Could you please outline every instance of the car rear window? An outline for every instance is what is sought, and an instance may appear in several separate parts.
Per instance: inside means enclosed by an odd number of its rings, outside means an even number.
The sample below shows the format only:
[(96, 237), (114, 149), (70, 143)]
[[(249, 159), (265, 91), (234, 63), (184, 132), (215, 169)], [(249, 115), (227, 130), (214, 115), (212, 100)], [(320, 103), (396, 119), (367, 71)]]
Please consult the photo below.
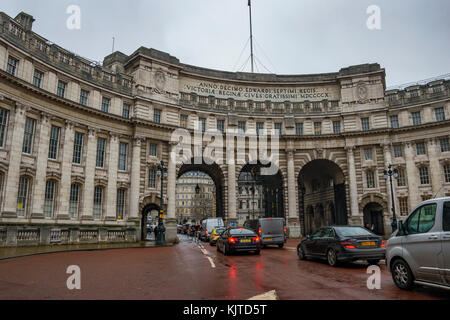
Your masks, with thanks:
[(256, 235), (252, 230), (246, 229), (231, 229), (230, 232), (231, 235)]
[(363, 228), (359, 227), (336, 227), (335, 229), (338, 235), (346, 237), (347, 236), (370, 235), (374, 235), (371, 232)]
[(272, 232), (270, 233), (277, 232), (283, 232), (284, 223), (283, 219), (273, 219), (269, 220), (267, 219), (263, 219), (265, 220), (261, 220), (261, 227), (264, 233), (265, 232)]
[(215, 232), (218, 234), (219, 234), (226, 230), (225, 228), (218, 228), (214, 230), (216, 231)]

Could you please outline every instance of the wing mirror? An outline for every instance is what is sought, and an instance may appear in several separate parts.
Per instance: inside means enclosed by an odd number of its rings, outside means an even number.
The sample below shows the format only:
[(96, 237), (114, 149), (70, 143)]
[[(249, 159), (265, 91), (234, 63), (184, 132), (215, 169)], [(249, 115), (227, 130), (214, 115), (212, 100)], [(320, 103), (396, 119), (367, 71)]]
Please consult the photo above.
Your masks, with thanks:
[(398, 221), (398, 230), (399, 235), (406, 235), (408, 234), (405, 226), (403, 221)]

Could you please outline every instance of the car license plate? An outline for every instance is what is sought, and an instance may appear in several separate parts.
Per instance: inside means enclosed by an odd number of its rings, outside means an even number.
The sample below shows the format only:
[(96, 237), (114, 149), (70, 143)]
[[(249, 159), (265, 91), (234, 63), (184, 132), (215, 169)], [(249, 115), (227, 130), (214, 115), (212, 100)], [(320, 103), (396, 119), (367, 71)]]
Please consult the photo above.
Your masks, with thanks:
[(272, 241), (274, 239), (270, 238), (266, 238), (263, 240), (268, 241)]
[(252, 241), (249, 239), (243, 239), (239, 241), (242, 243), (249, 243)]
[(364, 246), (375, 246), (375, 242), (373, 241), (367, 241), (365, 242), (361, 242), (361, 245)]

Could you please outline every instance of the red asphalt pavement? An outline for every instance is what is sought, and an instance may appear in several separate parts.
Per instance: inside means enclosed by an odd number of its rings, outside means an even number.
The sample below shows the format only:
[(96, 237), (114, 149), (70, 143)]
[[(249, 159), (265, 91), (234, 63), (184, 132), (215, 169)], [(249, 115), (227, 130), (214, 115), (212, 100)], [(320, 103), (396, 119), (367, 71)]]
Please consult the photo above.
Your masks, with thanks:
[[(216, 252), (216, 248), (202, 242), (204, 250), (195, 242), (185, 236), (180, 236), (180, 244), (170, 247), (68, 252), (38, 255), (0, 261), (0, 299), (162, 299), (185, 300), (216, 299), (248, 299), (275, 289), (279, 299), (343, 299), (348, 300), (371, 299), (450, 299), (450, 292), (427, 288), (418, 288), (411, 292), (403, 291), (397, 288), (392, 281), (390, 274), (382, 263), (381, 290), (369, 290), (366, 285), (367, 277), (367, 263), (347, 264), (337, 268), (330, 267), (325, 262), (315, 261), (299, 261), (295, 249), (298, 241), (289, 241), (282, 250), (275, 247), (262, 250), (261, 255), (243, 254), (228, 256)], [(67, 277), (66, 270), (69, 265), (78, 265), (81, 270), (81, 290), (69, 290), (66, 285)]]

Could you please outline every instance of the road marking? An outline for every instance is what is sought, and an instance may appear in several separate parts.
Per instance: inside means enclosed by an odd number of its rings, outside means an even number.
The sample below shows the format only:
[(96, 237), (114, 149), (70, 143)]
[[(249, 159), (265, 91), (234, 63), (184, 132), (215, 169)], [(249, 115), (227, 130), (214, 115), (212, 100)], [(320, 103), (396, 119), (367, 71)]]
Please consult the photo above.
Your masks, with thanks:
[(247, 300), (278, 300), (278, 297), (276, 293), (276, 290), (272, 290), (272, 291), (267, 292), (263, 294), (255, 296)]
[(296, 251), (297, 249), (298, 248), (292, 247), (285, 247), (286, 249)]
[(216, 267), (214, 263), (212, 258), (211, 257), (207, 257), (211, 264), (212, 268), (215, 268)]
[(204, 249), (201, 249), (201, 250), (204, 255), (208, 255), (208, 251)]

